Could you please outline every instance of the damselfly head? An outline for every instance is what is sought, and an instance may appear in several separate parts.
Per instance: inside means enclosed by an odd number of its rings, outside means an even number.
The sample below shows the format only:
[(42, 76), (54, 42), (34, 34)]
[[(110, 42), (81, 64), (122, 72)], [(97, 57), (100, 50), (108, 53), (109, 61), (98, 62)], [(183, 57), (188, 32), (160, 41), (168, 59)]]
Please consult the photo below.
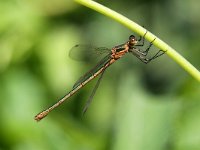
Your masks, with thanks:
[(134, 45), (138, 42), (135, 36), (134, 35), (130, 35), (129, 39), (129, 43), (130, 45)]

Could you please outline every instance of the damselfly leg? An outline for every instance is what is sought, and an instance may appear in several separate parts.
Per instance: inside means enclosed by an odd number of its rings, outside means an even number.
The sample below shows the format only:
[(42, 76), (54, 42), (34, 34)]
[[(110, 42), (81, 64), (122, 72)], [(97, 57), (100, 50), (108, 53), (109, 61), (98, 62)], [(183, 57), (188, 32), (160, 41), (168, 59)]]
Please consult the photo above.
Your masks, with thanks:
[[(144, 46), (144, 40), (147, 33), (147, 30), (143, 36), (139, 36), (141, 37), (137, 40), (138, 42), (138, 43), (134, 45), (137, 46)], [(142, 40), (142, 42), (140, 44), (139, 42)]]
[(142, 39), (142, 43), (141, 44), (137, 44), (133, 45), (133, 46), (130, 50), (129, 48), (129, 52), (130, 52), (138, 58), (144, 63), (146, 64), (153, 60), (154, 59), (164, 54), (166, 52), (162, 50), (160, 50), (155, 54), (155, 55), (150, 58), (147, 58), (148, 52), (149, 52), (151, 47), (152, 47), (153, 43), (156, 39), (155, 37), (150, 43), (146, 50), (143, 51), (139, 48), (138, 47), (144, 46), (144, 40), (145, 36), (147, 33), (147, 31), (146, 31), (143, 37), (139, 39), (138, 41), (141, 39)]

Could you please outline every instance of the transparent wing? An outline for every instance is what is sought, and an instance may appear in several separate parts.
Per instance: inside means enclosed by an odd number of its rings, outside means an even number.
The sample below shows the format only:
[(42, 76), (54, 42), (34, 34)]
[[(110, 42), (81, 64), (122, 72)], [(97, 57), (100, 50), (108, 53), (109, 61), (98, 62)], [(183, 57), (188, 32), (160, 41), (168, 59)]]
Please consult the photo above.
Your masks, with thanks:
[(106, 65), (104, 64), (106, 64), (111, 60), (110, 53), (109, 54), (105, 56), (105, 57), (101, 59), (97, 65), (87, 72), (77, 80), (73, 87), (74, 89), (82, 83), (92, 76), (99, 70), (103, 67)]
[(70, 51), (69, 53), (69, 57), (75, 60), (82, 61), (91, 62), (89, 61), (96, 60), (97, 58), (101, 58), (107, 54), (111, 51), (111, 49), (104, 47), (98, 47), (91, 45), (86, 45), (78, 44), (74, 46), (73, 46)]
[(104, 74), (105, 70), (106, 69), (104, 69), (99, 78), (90, 96), (86, 103), (84, 108), (83, 111), (83, 115), (84, 115), (92, 101), (94, 96), (96, 92), (98, 87), (99, 87), (100, 83), (101, 80)]

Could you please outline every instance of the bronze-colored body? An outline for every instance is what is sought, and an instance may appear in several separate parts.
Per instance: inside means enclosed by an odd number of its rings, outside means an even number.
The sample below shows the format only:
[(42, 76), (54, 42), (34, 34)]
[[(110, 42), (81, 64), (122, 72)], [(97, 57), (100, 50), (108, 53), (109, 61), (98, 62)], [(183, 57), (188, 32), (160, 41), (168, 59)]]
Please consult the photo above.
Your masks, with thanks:
[[(74, 94), (85, 85), (90, 81), (95, 78), (99, 75), (102, 74), (95, 87), (95, 89), (92, 93), (91, 97), (90, 97), (89, 101), (90, 103), (92, 99), (101, 79), (104, 72), (106, 68), (107, 68), (117, 60), (119, 59), (127, 53), (129, 53), (129, 52), (133, 54), (142, 61), (142, 62), (147, 63), (165, 53), (163, 51), (160, 55), (159, 53), (161, 50), (154, 56), (152, 58), (148, 59), (146, 57), (150, 48), (152, 44), (155, 39), (151, 42), (148, 48), (144, 51), (139, 51), (141, 50), (134, 47), (137, 46), (143, 46), (144, 44), (144, 37), (146, 34), (145, 32), (145, 34), (142, 38), (142, 44), (138, 44), (138, 43), (141, 39), (141, 37), (138, 41), (132, 34), (129, 38), (129, 41), (128, 41), (124, 44), (116, 46), (112, 48), (110, 53), (101, 60), (92, 70), (92, 72), (88, 72), (93, 74), (89, 76), (87, 76), (87, 74), (82, 77), (85, 77), (86, 75), (86, 78), (80, 78), (81, 82), (79, 84), (79, 81), (77, 82), (76, 83), (70, 92), (68, 93), (61, 99), (56, 103), (47, 109), (43, 111), (36, 115), (34, 119), (37, 121), (39, 121), (48, 115), (48, 113), (52, 111), (53, 109), (57, 107)], [(84, 112), (86, 111), (89, 104), (89, 102), (87, 106), (84, 110)]]

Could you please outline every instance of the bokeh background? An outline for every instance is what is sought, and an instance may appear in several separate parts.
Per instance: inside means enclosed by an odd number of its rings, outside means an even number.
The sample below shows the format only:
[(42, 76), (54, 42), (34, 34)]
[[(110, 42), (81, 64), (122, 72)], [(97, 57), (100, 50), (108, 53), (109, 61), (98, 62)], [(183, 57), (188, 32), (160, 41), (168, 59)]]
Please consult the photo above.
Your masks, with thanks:
[[(52, 112), (43, 121), (36, 123), (33, 118), (36, 114), (54, 103), (69, 91), (78, 78), (95, 65), (95, 61), (88, 63), (72, 60), (68, 55), (71, 48), (76, 44), (91, 44), (109, 47), (124, 43), (132, 32), (120, 24), (96, 12), (78, 4), (71, 0), (0, 0), (0, 150), (95, 150), (200, 150), (200, 84), (170, 58), (166, 54), (147, 65), (131, 55), (126, 56), (114, 64), (107, 70), (93, 101), (86, 114), (82, 117), (82, 109), (97, 80), (93, 81), (82, 89), (67, 102)], [(98, 2), (124, 15), (143, 26), (173, 47), (196, 67), (200, 70), (200, 12), (200, 1), (194, 0), (125, 0), (103, 1)], [(156, 46), (151, 51), (156, 53)]]

